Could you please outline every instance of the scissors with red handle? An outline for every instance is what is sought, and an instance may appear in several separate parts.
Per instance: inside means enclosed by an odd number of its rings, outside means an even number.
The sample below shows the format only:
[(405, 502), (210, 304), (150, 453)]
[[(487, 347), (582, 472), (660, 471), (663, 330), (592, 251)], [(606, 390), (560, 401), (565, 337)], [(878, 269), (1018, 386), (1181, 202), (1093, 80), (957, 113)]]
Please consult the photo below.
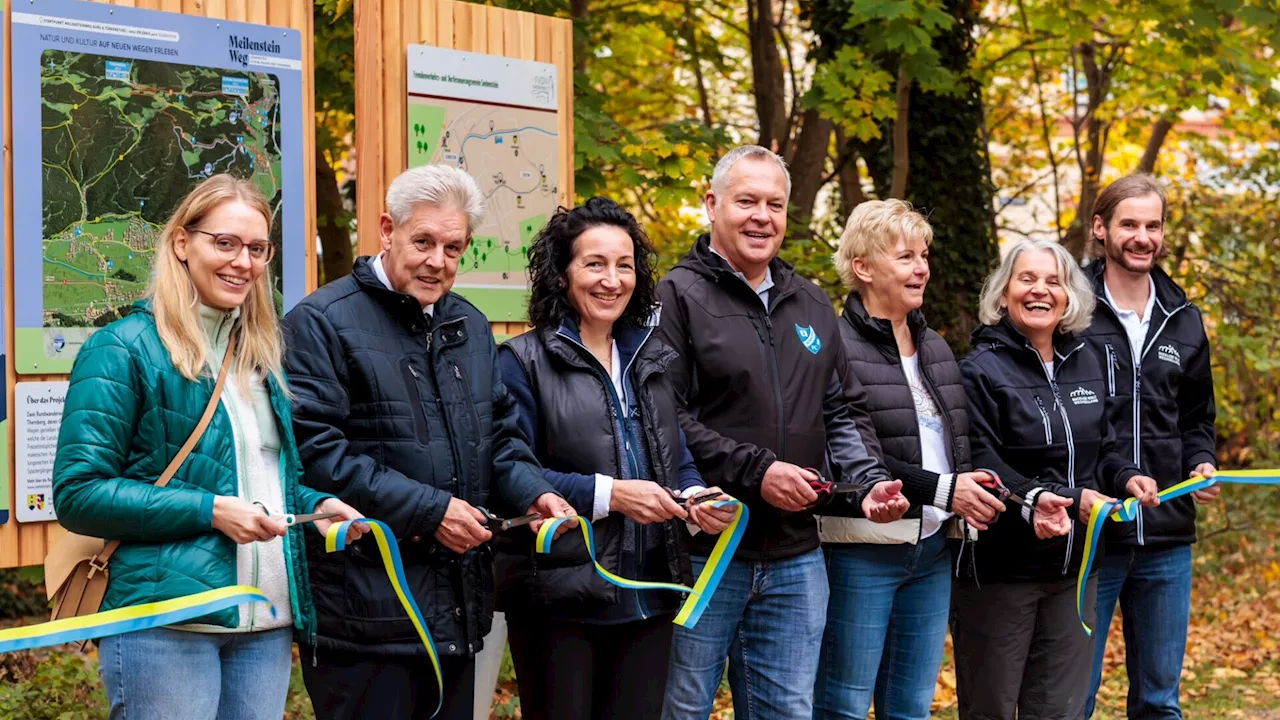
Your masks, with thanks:
[(992, 470), (984, 468), (978, 468), (974, 471), (986, 473), (993, 479), (989, 480), (978, 480), (979, 484), (994, 491), (999, 499), (1003, 502), (1011, 502), (1027, 509), (1034, 511), (1036, 507), (1022, 497), (1012, 491), (1002, 482), (997, 473)]
[(827, 494), (833, 496), (840, 494), (852, 493), (867, 489), (866, 486), (850, 483), (827, 481), (815, 468), (807, 467), (803, 469), (816, 475), (818, 479), (809, 482), (809, 486), (819, 495)]

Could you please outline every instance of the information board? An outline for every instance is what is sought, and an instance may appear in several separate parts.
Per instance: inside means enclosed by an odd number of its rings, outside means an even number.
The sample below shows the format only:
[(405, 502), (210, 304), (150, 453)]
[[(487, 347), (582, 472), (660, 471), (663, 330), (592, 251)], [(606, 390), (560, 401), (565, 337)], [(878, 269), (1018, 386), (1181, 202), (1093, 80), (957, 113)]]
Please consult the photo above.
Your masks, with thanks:
[(186, 194), (204, 179), (222, 172), (253, 180), (274, 207), (272, 239), (281, 249), (272, 267), (278, 302), (286, 310), (306, 295), (306, 238), (301, 35), (295, 30), (73, 0), (27, 0), (12, 17), (13, 102), (18, 111), (14, 124), (15, 236), (24, 240), (15, 244), (15, 367), (19, 373), (67, 373), (82, 342), (95, 330), (122, 316), (145, 293), (162, 227)]
[[(8, 433), (8, 401), (9, 397), (7, 343), (6, 331), (8, 320), (5, 304), (5, 278), (7, 274), (5, 254), (3, 250), (5, 243), (4, 205), (5, 195), (3, 164), (4, 155), (7, 151), (0, 147), (0, 386), (4, 388), (3, 403), (0, 407), (0, 524), (8, 523), (10, 515), (10, 487)], [(7, 75), (4, 71), (4, 35), (0, 32), (0, 138), (3, 138), (4, 110), (4, 93), (3, 82)], [(0, 0), (0, 17), (3, 17), (6, 5), (5, 0)]]
[(558, 206), (559, 138), (557, 67), (552, 64), (418, 45), (408, 45), (408, 103), (407, 134), (409, 167), (441, 162), (462, 168), (475, 178), (486, 198), (486, 217), (479, 227), (474, 229), (472, 242), (460, 266), (453, 290), (471, 300), (492, 321), (518, 321), (526, 318), (528, 292), (527, 249)]
[(65, 382), (20, 382), (16, 384), (15, 395), (16, 505), (16, 515), (19, 522), (47, 521), (56, 519), (52, 493), (52, 475), (62, 414), (69, 383)]

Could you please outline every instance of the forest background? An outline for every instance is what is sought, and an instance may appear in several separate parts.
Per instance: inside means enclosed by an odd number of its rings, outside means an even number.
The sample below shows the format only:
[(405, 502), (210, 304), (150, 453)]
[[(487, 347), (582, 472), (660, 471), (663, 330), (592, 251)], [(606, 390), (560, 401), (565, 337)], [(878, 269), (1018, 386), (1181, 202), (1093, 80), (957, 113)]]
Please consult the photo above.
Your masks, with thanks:
[[(635, 212), (659, 250), (661, 270), (675, 265), (706, 221), (700, 202), (716, 158), (733, 145), (755, 142), (778, 151), (791, 166), (793, 188), (784, 258), (826, 290), (839, 310), (844, 294), (830, 258), (850, 209), (867, 199), (904, 198), (928, 216), (935, 232), (925, 309), (931, 324), (962, 354), (974, 326), (977, 295), (1002, 246), (1025, 237), (1056, 238), (1083, 261), (1091, 250), (1085, 226), (1098, 191), (1109, 181), (1137, 169), (1156, 173), (1170, 188), (1166, 268), (1203, 310), (1214, 350), (1219, 456), (1224, 467), (1266, 467), (1280, 460), (1280, 290), (1274, 281), (1280, 257), (1280, 0), (1005, 0), (509, 0), (492, 4), (574, 20), (575, 183), (578, 199), (607, 195)], [(1280, 493), (1264, 488), (1229, 488), (1203, 518), (1183, 697), (1188, 717), (1280, 717), (1280, 553)], [(354, 11), (351, 0), (315, 0), (316, 176), (321, 283), (349, 273), (354, 256)], [(56, 652), (0, 656), (0, 717), (101, 717), (102, 700), (91, 656)], [(38, 572), (0, 574), (0, 624), (35, 621), (42, 610)], [(1116, 624), (1113, 631), (1099, 714), (1124, 714), (1123, 643)], [(949, 658), (939, 679), (935, 708), (941, 717), (954, 715), (954, 677)], [(519, 717), (509, 663), (495, 702), (494, 717)], [(289, 716), (312, 717), (301, 686), (296, 683)], [(717, 717), (732, 717), (725, 692)]]

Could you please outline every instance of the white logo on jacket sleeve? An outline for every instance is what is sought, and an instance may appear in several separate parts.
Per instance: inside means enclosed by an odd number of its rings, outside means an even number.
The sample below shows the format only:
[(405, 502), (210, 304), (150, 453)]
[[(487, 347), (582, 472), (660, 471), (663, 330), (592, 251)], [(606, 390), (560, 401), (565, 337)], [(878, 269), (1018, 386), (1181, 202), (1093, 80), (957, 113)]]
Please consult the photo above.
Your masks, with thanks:
[(1166, 344), (1158, 347), (1158, 359), (1175, 365), (1181, 368), (1180, 354), (1176, 348), (1170, 344)]
[(1070, 397), (1074, 405), (1082, 405), (1095, 404), (1099, 401), (1095, 392), (1082, 387), (1078, 387), (1070, 392)]

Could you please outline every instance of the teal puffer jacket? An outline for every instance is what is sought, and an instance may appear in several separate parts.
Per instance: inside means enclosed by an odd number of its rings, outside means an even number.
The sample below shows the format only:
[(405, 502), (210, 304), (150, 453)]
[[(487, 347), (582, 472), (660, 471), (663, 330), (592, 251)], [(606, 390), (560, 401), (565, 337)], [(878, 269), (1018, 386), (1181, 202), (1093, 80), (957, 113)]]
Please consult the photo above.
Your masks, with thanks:
[[(74, 533), (123, 541), (110, 563), (110, 579), (102, 610), (174, 598), (236, 584), (235, 542), (212, 526), (214, 495), (238, 495), (236, 451), (232, 425), (224, 404), (220, 405), (201, 439), (166, 488), (153, 485), (196, 426), (212, 394), (214, 377), (191, 382), (179, 373), (161, 341), (148, 303), (140, 302), (131, 314), (94, 333), (81, 349), (73, 367), (60, 430), (53, 480), (54, 502), (60, 524)], [(287, 513), (306, 513), (330, 495), (300, 485), (302, 471), (293, 432), (289, 399), (273, 378), (268, 379), (269, 395), (282, 437), (281, 477)], [(286, 540), (294, 626), (301, 640), (313, 642), (316, 624), (303, 540), (304, 525), (292, 527)], [(230, 608), (191, 622), (237, 627), (238, 608)]]

